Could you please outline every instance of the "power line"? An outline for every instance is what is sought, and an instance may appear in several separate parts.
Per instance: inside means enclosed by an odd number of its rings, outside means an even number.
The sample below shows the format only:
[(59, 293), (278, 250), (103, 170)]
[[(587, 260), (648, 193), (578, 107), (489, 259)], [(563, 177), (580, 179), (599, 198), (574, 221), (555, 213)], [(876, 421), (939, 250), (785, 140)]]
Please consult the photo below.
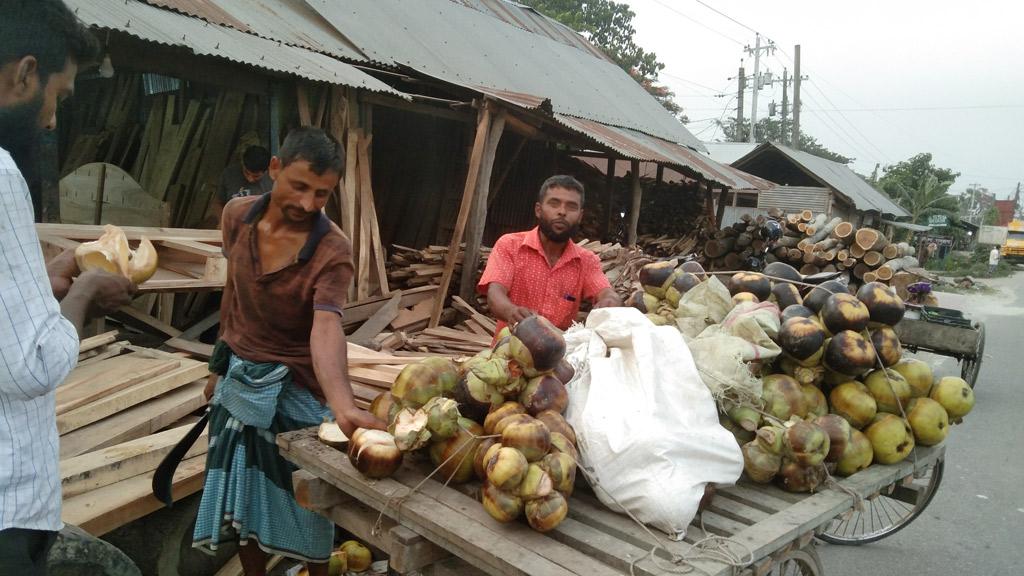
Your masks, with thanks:
[(699, 4), (712, 11), (718, 14), (748, 30), (756, 34), (760, 34), (767, 38), (767, 36), (726, 14), (713, 7), (706, 3), (701, 0), (694, 0)]
[[(891, 163), (884, 152), (883, 152), (876, 146), (872, 140), (866, 137), (860, 129), (841, 112), (838, 112), (841, 117), (845, 120), (862, 139), (866, 143), (877, 152), (886, 163)], [(830, 99), (827, 94), (822, 91), (812, 83), (809, 85), (814, 88), (831, 106), (835, 107), (834, 103)]]
[(722, 93), (725, 89), (716, 89), (706, 85), (698, 83), (664, 71), (659, 72), (659, 76), (662, 75), (705, 89), (715, 94)]
[[(815, 115), (822, 120), (822, 125), (826, 128), (843, 143), (856, 153), (873, 159), (881, 164), (881, 160), (860, 146), (848, 131), (841, 125), (828, 115)], [(813, 102), (815, 101), (808, 93), (801, 96)], [(840, 131), (844, 134), (845, 138), (839, 134)]]
[(664, 3), (659, 0), (652, 0), (657, 4), (696, 24), (741, 46), (745, 46), (745, 43), (734, 38), (691, 17), (671, 6)]

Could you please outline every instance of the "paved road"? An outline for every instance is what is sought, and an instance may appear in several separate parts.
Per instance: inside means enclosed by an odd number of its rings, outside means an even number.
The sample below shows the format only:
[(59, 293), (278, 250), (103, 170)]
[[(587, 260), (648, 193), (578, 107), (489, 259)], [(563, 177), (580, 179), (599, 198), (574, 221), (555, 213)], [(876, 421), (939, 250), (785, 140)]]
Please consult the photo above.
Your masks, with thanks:
[[(1024, 272), (1011, 278), (994, 280), (988, 283), (1000, 290), (997, 296), (968, 296), (940, 293), (940, 305), (971, 312), (986, 322), (987, 336), (985, 355), (976, 389), (976, 407), (963, 423), (953, 429), (947, 442), (945, 477), (934, 499), (921, 517), (897, 534), (874, 544), (856, 547), (821, 545), (819, 549), (827, 576), (876, 576), (947, 575), (998, 576), (1024, 574)], [(954, 360), (921, 353), (921, 358), (935, 362), (937, 375), (959, 375), (959, 369)]]

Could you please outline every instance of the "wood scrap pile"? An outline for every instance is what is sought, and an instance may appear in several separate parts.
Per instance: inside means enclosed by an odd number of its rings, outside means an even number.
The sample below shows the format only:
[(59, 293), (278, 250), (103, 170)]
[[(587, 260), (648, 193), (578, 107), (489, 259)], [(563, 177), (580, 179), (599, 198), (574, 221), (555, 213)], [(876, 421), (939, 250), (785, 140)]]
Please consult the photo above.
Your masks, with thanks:
[[(60, 435), (60, 466), (63, 495), (63, 520), (98, 536), (145, 515), (163, 506), (151, 494), (152, 474), (159, 462), (199, 418), (193, 414), (206, 404), (203, 390), (208, 372), (206, 363), (183, 356), (133, 346), (118, 340), (113, 331), (81, 341), (79, 363), (56, 393), (57, 428)], [(206, 437), (200, 439), (179, 466), (173, 482), (175, 500), (201, 490), (205, 465)]]
[(784, 230), (784, 236), (775, 246), (772, 255), (780, 261), (789, 263), (805, 274), (824, 272), (846, 271), (850, 273), (852, 283), (857, 284), (877, 281), (889, 284), (899, 272), (920, 266), (912, 248), (908, 243), (891, 243), (883, 233), (870, 227), (857, 228), (852, 224), (837, 217), (829, 219), (823, 214), (813, 215), (808, 209), (800, 213), (788, 214), (780, 219)]
[[(394, 289), (402, 289), (428, 285), (439, 286), (443, 272), (449, 247), (433, 245), (420, 250), (398, 245), (393, 245), (387, 266), (389, 285)], [(478, 280), (482, 274), (491, 251), (491, 247), (481, 246), (480, 251), (480, 262), (475, 276)], [(460, 278), (465, 247), (463, 243), (457, 256), (452, 278)], [(459, 294), (459, 282), (452, 282), (449, 287), (449, 293), (445, 296), (449, 297)], [(476, 305), (482, 308), (486, 306), (485, 299), (480, 298)]]

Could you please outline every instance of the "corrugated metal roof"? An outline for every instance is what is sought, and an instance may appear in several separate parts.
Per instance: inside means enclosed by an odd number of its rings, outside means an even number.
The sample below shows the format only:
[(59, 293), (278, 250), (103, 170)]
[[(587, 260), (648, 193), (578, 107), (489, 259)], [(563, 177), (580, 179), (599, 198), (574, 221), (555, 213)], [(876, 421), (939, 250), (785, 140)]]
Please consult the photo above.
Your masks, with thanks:
[(205, 0), (143, 0), (149, 4), (173, 10), (205, 20), (212, 23), (233, 28), (237, 30), (352, 61), (365, 61), (366, 57), (310, 7), (301, 1)]
[(829, 206), (829, 199), (832, 193), (829, 188), (793, 186), (778, 186), (770, 190), (764, 191), (759, 194), (758, 207), (764, 209), (777, 208), (786, 212), (797, 212), (809, 209), (816, 213), (826, 213)]
[(627, 158), (675, 165), (693, 170), (704, 178), (733, 189), (754, 189), (761, 190), (773, 188), (775, 184), (727, 165), (718, 163), (703, 154), (680, 145), (633, 130), (606, 125), (590, 120), (555, 113), (554, 118), (563, 125), (573, 130), (586, 135), (618, 152)]
[(534, 8), (514, 2), (503, 0), (452, 0), (497, 18), (507, 23), (533, 33), (544, 35), (554, 40), (587, 52), (599, 58), (610, 60), (607, 55), (574, 30), (537, 12)]
[(217, 57), (271, 71), (298, 76), (306, 79), (390, 94), (405, 98), (409, 97), (349, 65), (327, 56), (301, 48), (286, 45), (237, 30), (160, 8), (135, 0), (66, 0), (67, 4), (86, 25), (123, 32), (137, 38), (166, 45), (186, 48), (198, 55)]
[(396, 0), (304, 0), (370, 59), (385, 62), (390, 60), (430, 76), (472, 89), (479, 87), (516, 92), (550, 100), (554, 112), (632, 129), (703, 151), (703, 145), (636, 82), (615, 64), (541, 34), (530, 32), (454, 0), (419, 0), (415, 2)]
[(883, 193), (874, 188), (845, 165), (774, 143), (766, 142), (733, 164), (740, 165), (770, 149), (776, 149), (822, 182), (850, 199), (856, 209), (867, 211), (872, 210), (898, 217), (910, 216), (908, 212), (894, 202)]
[(932, 226), (901, 222), (892, 221), (883, 219), (881, 223), (893, 226), (895, 228), (909, 230), (915, 232), (926, 232), (932, 230)]
[(726, 164), (731, 164), (735, 161), (744, 156), (756, 148), (759, 144), (744, 142), (704, 142), (705, 147), (710, 157), (718, 162)]

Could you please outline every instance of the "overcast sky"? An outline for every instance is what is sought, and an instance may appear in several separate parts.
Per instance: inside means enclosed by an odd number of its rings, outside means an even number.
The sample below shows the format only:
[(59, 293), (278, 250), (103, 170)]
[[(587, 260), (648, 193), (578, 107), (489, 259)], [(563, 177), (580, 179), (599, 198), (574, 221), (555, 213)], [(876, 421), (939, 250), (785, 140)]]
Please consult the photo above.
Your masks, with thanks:
[[(792, 73), (794, 45), (800, 43), (802, 74), (810, 77), (802, 84), (802, 129), (834, 151), (856, 158), (853, 169), (869, 175), (875, 164), (892, 164), (921, 152), (932, 152), (934, 164), (962, 172), (951, 190), (956, 194), (975, 182), (1005, 199), (1024, 178), (1024, 14), (1022, 3), (979, 0), (969, 2), (864, 0), (854, 2), (702, 0), (738, 23), (693, 0), (625, 0), (635, 12), (636, 41), (666, 65), (660, 79), (675, 92), (691, 121), (688, 128), (703, 140), (724, 140), (714, 120), (735, 115), (738, 66), (743, 58), (747, 76), (753, 75), (754, 59), (743, 51), (744, 45), (754, 46), (756, 30), (776, 42), (776, 53), (762, 58), (761, 67), (781, 78), (784, 66)], [(781, 109), (781, 84), (760, 92), (758, 118), (764, 117), (773, 98)], [(749, 118), (751, 97), (747, 91), (745, 117)]]

